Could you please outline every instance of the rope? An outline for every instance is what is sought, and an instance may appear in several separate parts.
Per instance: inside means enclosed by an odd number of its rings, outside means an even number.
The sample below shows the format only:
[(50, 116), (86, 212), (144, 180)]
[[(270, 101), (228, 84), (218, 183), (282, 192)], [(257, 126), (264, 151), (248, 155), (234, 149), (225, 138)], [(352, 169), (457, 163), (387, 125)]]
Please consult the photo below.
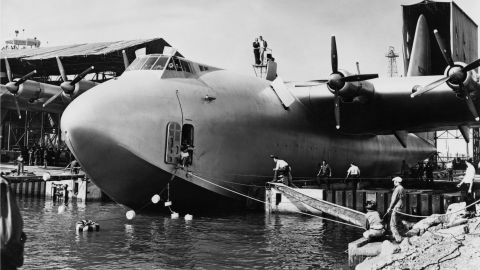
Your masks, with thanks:
[[(189, 174), (203, 181), (228, 191), (247, 198), (261, 203), (267, 205), (268, 205), (268, 202), (257, 199), (244, 194), (228, 188), (222, 186), (212, 182), (208, 180), (189, 172), (188, 174)], [(364, 228), (360, 226), (347, 223), (332, 219), (327, 218), (312, 214), (300, 211), (293, 211), (304, 215), (305, 215), (322, 219), (330, 221), (349, 226), (357, 228), (364, 230)]]
[[(441, 214), (438, 216), (445, 216), (457, 213), (466, 209), (480, 202), (480, 199), (471, 204), (464, 207), (456, 211), (449, 213)], [(425, 218), (430, 216), (417, 215), (414, 215), (401, 212), (396, 210), (391, 210), (402, 215), (407, 216), (414, 217)]]

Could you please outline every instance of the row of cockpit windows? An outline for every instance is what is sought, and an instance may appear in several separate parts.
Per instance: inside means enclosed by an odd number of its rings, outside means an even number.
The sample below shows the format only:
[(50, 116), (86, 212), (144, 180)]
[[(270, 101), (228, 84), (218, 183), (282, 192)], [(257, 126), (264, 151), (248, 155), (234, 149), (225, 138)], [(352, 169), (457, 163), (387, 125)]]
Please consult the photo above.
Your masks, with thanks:
[(168, 56), (141, 56), (143, 57), (139, 57), (133, 61), (131, 65), (130, 64), (127, 70), (162, 70), (164, 69), (169, 58)]
[[(168, 70), (182, 71), (190, 73), (195, 73), (195, 72), (190, 63), (176, 57), (146, 55), (148, 56), (141, 56), (134, 60), (127, 70), (129, 71), (132, 70), (162, 70), (166, 67), (167, 71)], [(200, 65), (199, 66), (200, 71), (207, 71), (209, 67)], [(170, 61), (167, 60), (170, 58)]]

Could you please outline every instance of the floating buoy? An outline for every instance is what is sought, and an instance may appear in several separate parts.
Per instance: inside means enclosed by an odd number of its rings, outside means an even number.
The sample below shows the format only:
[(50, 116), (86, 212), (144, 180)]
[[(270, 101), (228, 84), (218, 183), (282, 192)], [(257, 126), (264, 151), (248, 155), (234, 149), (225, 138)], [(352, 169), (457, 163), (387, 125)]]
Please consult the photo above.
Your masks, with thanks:
[(184, 218), (187, 222), (188, 221), (193, 220), (193, 216), (194, 215), (186, 214)]
[(47, 181), (51, 179), (51, 177), (50, 173), (46, 172), (48, 173), (44, 173), (42, 176), (42, 179), (45, 181)]
[(100, 225), (95, 222), (91, 220), (81, 220), (83, 221), (78, 221), (76, 224), (76, 231), (79, 232), (95, 231), (99, 231), (100, 227)]
[(129, 220), (133, 220), (131, 219), (135, 218), (136, 213), (135, 212), (134, 210), (130, 210), (126, 212), (126, 218)]
[(174, 211), (171, 215), (171, 219), (178, 219), (179, 218), (179, 214), (175, 212)]
[(60, 205), (58, 208), (58, 214), (61, 214), (65, 212), (66, 206), (64, 205)]
[(156, 194), (152, 196), (151, 200), (153, 204), (157, 204), (160, 200), (160, 196), (157, 194)]
[(172, 202), (170, 201), (166, 201), (164, 205), (165, 205), (165, 207), (171, 206), (172, 204)]

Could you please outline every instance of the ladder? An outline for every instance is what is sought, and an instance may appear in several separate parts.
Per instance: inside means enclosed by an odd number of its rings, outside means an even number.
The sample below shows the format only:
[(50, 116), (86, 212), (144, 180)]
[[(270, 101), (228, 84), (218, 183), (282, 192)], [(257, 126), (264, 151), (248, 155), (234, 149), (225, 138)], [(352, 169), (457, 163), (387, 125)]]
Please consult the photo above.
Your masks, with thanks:
[(336, 217), (342, 220), (362, 227), (366, 229), (367, 220), (365, 214), (361, 212), (342, 206), (326, 201), (313, 198), (298, 191), (301, 189), (296, 189), (292, 188), (280, 183), (268, 183), (273, 187), (287, 196), (295, 199), (300, 202), (301, 202), (330, 216)]

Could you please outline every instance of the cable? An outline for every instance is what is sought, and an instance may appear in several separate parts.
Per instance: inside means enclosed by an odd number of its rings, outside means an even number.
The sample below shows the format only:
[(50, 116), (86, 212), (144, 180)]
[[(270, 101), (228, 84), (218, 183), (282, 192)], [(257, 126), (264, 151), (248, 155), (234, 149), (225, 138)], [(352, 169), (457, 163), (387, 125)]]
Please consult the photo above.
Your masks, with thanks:
[[(267, 205), (268, 205), (268, 203), (264, 201), (254, 198), (244, 194), (228, 188), (222, 186), (212, 182), (208, 180), (189, 172), (188, 174), (189, 174), (203, 181), (228, 191), (247, 198), (261, 203)], [(347, 223), (332, 219), (327, 218), (312, 214), (300, 211), (295, 211), (295, 212), (309, 216), (314, 217), (315, 217), (330, 221), (349, 226), (357, 228), (364, 230), (364, 228), (360, 226)]]
[[(480, 202), (480, 199), (471, 204), (464, 207), (456, 211), (450, 213), (440, 214), (439, 217), (442, 216), (444, 216), (454, 214), (464, 210)], [(393, 211), (400, 214), (401, 215), (413, 217), (417, 217), (422, 218), (430, 217), (431, 216), (414, 215), (401, 212), (393, 209), (392, 211)]]

